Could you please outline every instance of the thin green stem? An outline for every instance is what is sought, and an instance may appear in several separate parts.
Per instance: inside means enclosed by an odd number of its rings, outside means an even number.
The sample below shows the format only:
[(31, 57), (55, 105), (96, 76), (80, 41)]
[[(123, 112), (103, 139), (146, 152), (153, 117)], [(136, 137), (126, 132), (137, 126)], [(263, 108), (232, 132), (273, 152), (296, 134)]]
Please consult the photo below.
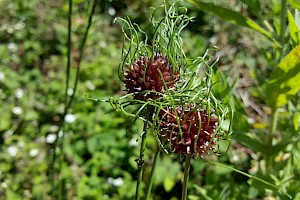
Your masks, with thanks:
[[(72, 44), (71, 40), (72, 24), (72, 9), (73, 5), (72, 0), (69, 0), (69, 7), (68, 24), (68, 33), (67, 50), (68, 48), (67, 55), (67, 62), (66, 79), (66, 83), (64, 100), (65, 108), (66, 108), (67, 107), (68, 97), (68, 91), (70, 79), (70, 75), (71, 61), (71, 52)], [(63, 109), (65, 110), (67, 109)]]
[[(69, 0), (69, 6), (68, 25), (68, 37), (67, 48), (68, 50), (67, 55), (67, 59), (66, 84), (65, 91), (64, 104), (65, 106), (62, 120), (63, 134), (60, 143), (61, 154), (59, 162), (59, 166), (60, 174), (61, 174), (62, 167), (62, 163), (64, 159), (63, 150), (63, 144), (65, 128), (64, 125), (64, 119), (68, 109), (67, 103), (68, 105), (68, 91), (70, 80), (70, 76), (71, 60), (72, 40), (71, 35), (72, 37), (72, 15), (73, 1), (71, 0)], [(64, 192), (63, 185), (63, 177), (60, 177), (59, 188), (59, 198), (57, 199), (61, 200), (63, 196)], [(59, 133), (57, 135), (57, 139), (55, 140), (58, 140)], [(54, 154), (56, 153), (55, 151)]]
[(77, 63), (77, 67), (75, 81), (73, 89), (73, 92), (68, 103), (67, 107), (67, 111), (71, 105), (74, 98), (75, 92), (77, 88), (79, 78), (80, 66), (84, 51), (84, 49), (86, 42), (88, 34), (89, 31), (92, 23), (92, 19), (94, 14), (97, 3), (98, 0), (94, 0), (91, 12), (89, 16), (88, 23), (86, 30), (84, 34), (83, 39), (80, 45), (79, 49), (80, 55), (79, 53), (79, 58)]
[[(97, 0), (94, 0), (91, 13), (90, 13), (87, 27), (83, 37), (83, 39), (80, 45), (79, 49), (80, 53), (79, 58), (77, 65), (77, 69), (76, 74), (75, 81), (73, 89), (73, 93), (68, 101), (68, 92), (70, 80), (71, 57), (72, 42), (71, 38), (72, 18), (72, 10), (73, 4), (72, 0), (69, 0), (69, 6), (68, 27), (68, 38), (67, 47), (68, 51), (67, 56), (67, 63), (66, 78), (65, 99), (64, 105), (65, 105), (64, 111), (62, 116), (62, 120), (60, 124), (58, 133), (57, 134), (57, 138), (53, 145), (54, 148), (52, 164), (52, 188), (54, 188), (54, 175), (55, 171), (53, 167), (54, 167), (56, 159), (56, 149), (59, 138), (59, 132), (62, 128), (62, 133), (61, 140), (59, 144), (61, 151), (61, 158), (59, 164), (59, 170), (61, 171), (62, 167), (62, 163), (64, 158), (64, 148), (64, 138), (65, 128), (64, 124), (65, 120), (64, 119), (72, 103), (77, 88), (79, 77), (80, 65), (83, 55), (85, 45), (90, 27), (92, 23), (92, 18), (94, 14), (95, 8), (97, 4)], [(64, 194), (62, 181), (60, 181), (59, 199), (62, 199), (63, 194)], [(55, 199), (54, 197), (53, 195), (53, 199)]]
[(185, 166), (184, 173), (184, 177), (182, 189), (182, 196), (181, 200), (186, 200), (187, 198), (187, 193), (188, 181), (189, 177), (190, 165), (191, 156), (189, 153), (186, 157)]
[(286, 28), (287, 24), (286, 23), (287, 7), (287, 0), (281, 0), (281, 4), (280, 19), (280, 41), (281, 45), (284, 44), (285, 36)]
[(279, 41), (281, 46), (279, 54), (279, 59), (277, 63), (278, 64), (282, 58), (283, 56), (284, 49), (285, 43), (285, 35), (286, 29), (287, 23), (286, 25), (287, 11), (287, 0), (281, 0), (280, 18), (280, 30)]
[(247, 177), (249, 177), (249, 178), (265, 184), (265, 185), (269, 186), (275, 190), (280, 192), (281, 193), (285, 195), (290, 199), (292, 198), (291, 196), (279, 187), (269, 182), (257, 177), (244, 172), (229, 166), (219, 163), (213, 161), (207, 160), (207, 162), (220, 166), (224, 168), (232, 170)]
[[(286, 29), (287, 23), (286, 25), (287, 11), (287, 0), (281, 0), (280, 22), (280, 24), (279, 42), (281, 46), (279, 50), (278, 51), (279, 57), (275, 60), (278, 62), (276, 62), (274, 67), (277, 67), (281, 60), (283, 56), (284, 48), (286, 42), (285, 41), (285, 35)], [(269, 152), (271, 152), (273, 147), (273, 140), (274, 134), (276, 130), (278, 113), (277, 114), (277, 109), (276, 107), (272, 109), (272, 111), (270, 125), (269, 132), (267, 136), (267, 147), (269, 150)], [(265, 174), (268, 174), (272, 172), (273, 160), (273, 156), (267, 155), (265, 155)]]
[(135, 200), (139, 200), (140, 199), (139, 194), (139, 188), (140, 184), (142, 181), (142, 171), (144, 164), (144, 159), (143, 161), (144, 156), (146, 141), (145, 143), (147, 132), (148, 123), (146, 122), (144, 122), (143, 134), (142, 134), (140, 150), (140, 155), (138, 159), (137, 160), (137, 168), (138, 166), (137, 173), (137, 178), (136, 191)]
[[(270, 126), (269, 132), (267, 138), (267, 146), (269, 150), (269, 152), (271, 152), (273, 147), (273, 140), (274, 134), (276, 130), (277, 125), (277, 121), (278, 115), (277, 108), (274, 108), (272, 111), (271, 117)], [(271, 173), (272, 169), (272, 167), (273, 157), (269, 155), (266, 155), (266, 161), (265, 159), (266, 165), (266, 174)]]
[[(67, 93), (69, 86), (70, 78), (71, 58), (71, 48), (72, 44), (71, 40), (72, 22), (72, 15), (73, 1), (71, 0), (69, 0), (69, 4), (68, 21), (68, 30), (67, 49), (67, 59), (66, 76), (66, 80), (65, 85), (66, 85), (65, 89), (64, 102), (65, 107), (62, 121), (65, 121), (64, 120), (64, 116), (65, 116), (68, 99), (68, 93)], [(55, 187), (55, 170), (56, 154), (56, 150), (57, 144), (59, 139), (58, 138), (59, 132), (55, 135), (57, 135), (57, 137), (53, 145), (53, 157), (51, 167), (51, 175), (52, 189), (56, 188)], [(56, 199), (55, 196), (56, 192), (52, 192), (52, 199)], [(61, 189), (62, 185), (60, 181), (59, 187), (61, 187), (59, 191), (63, 190)], [(61, 192), (59, 192), (59, 198), (59, 199), (63, 198), (61, 196)], [(63, 125), (63, 122), (59, 128), (59, 130), (60, 130)], [(62, 165), (60, 164), (59, 164), (60, 166)]]
[(272, 146), (273, 140), (273, 136), (276, 130), (277, 125), (277, 121), (278, 115), (277, 108), (274, 108), (271, 115), (271, 124), (268, 137), (268, 145), (271, 146)]
[(160, 146), (159, 148), (158, 146), (155, 154), (153, 163), (150, 175), (150, 179), (148, 183), (146, 196), (145, 200), (148, 200), (150, 197), (152, 187), (154, 174), (156, 166), (157, 161), (160, 154)]

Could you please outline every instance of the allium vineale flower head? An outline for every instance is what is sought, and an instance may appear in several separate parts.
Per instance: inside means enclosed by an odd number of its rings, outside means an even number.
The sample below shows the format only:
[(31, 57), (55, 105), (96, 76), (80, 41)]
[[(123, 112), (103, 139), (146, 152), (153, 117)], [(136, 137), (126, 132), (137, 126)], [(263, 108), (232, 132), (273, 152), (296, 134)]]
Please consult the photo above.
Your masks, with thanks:
[(195, 156), (202, 156), (209, 153), (209, 151), (214, 151), (218, 137), (216, 133), (216, 129), (218, 124), (218, 118), (213, 116), (212, 112), (209, 113), (205, 110), (199, 110), (194, 105), (189, 105), (184, 107), (180, 106), (176, 108), (172, 108), (165, 110), (162, 109), (159, 114), (162, 119), (158, 121), (159, 133), (164, 145), (168, 145), (171, 151), (176, 154), (180, 153), (185, 154), (191, 154)]
[(126, 89), (129, 93), (134, 93), (134, 98), (138, 100), (157, 99), (160, 93), (164, 92), (166, 86), (168, 90), (175, 88), (175, 82), (179, 80), (179, 72), (174, 69), (172, 65), (169, 61), (167, 56), (164, 56), (160, 53), (155, 53), (153, 59), (152, 57), (148, 58), (144, 56), (142, 56), (138, 59), (132, 64), (128, 65), (128, 69), (124, 71), (125, 77), (124, 81)]

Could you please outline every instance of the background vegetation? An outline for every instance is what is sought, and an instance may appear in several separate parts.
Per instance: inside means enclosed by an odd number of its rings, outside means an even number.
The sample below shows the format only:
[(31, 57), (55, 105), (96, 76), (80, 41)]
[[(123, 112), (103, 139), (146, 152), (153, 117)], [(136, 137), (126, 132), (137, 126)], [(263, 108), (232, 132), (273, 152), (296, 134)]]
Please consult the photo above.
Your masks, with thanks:
[[(0, 0), (0, 199), (50, 199), (60, 186), (51, 178), (53, 158), (53, 146), (62, 120), (66, 121), (65, 138), (65, 159), (62, 165), (62, 174), (55, 175), (54, 180), (62, 177), (64, 182), (65, 199), (133, 199), (135, 193), (136, 165), (135, 161), (139, 153), (139, 138), (143, 128), (140, 122), (134, 123), (121, 114), (113, 111), (109, 104), (95, 102), (87, 99), (86, 96), (104, 99), (124, 94), (123, 85), (117, 73), (121, 59), (122, 41), (120, 24), (113, 23), (115, 17), (123, 17), (128, 16), (144, 30), (149, 32), (149, 12), (151, 7), (159, 7), (164, 1), (147, 0), (141, 1), (123, 0), (98, 1), (92, 25), (87, 39), (79, 77), (79, 86), (72, 105), (64, 120), (62, 116), (64, 109), (64, 91), (66, 75), (68, 20), (68, 2), (60, 0)], [(275, 0), (269, 1), (235, 1), (224, 0), (211, 2), (250, 18), (265, 28), (269, 37), (256, 31), (239, 26), (216, 16), (216, 8), (211, 10), (214, 15), (201, 10), (201, 6), (182, 1), (181, 4), (189, 9), (188, 15), (196, 18), (183, 32), (184, 50), (189, 58), (194, 58), (203, 55), (208, 48), (219, 47), (210, 56), (220, 59), (216, 66), (214, 80), (219, 82), (214, 88), (215, 95), (231, 105), (234, 111), (232, 142), (228, 151), (220, 149), (222, 155), (212, 156), (211, 160), (220, 162), (233, 168), (227, 168), (205, 162), (199, 158), (192, 161), (191, 165), (189, 189), (189, 199), (283, 199), (288, 198), (277, 189), (253, 180), (231, 169), (234, 168), (259, 177), (277, 186), (289, 194), (294, 199), (300, 199), (299, 174), (300, 167), (299, 136), (300, 111), (298, 86), (299, 62), (295, 64), (293, 71), (286, 71), (285, 80), (280, 82), (296, 89), (291, 93), (279, 92), (277, 96), (267, 91), (277, 91), (278, 85), (270, 85), (268, 81), (282, 60), (300, 41), (299, 27), (300, 19), (298, 3)], [(157, 166), (152, 197), (154, 199), (180, 199), (183, 164), (176, 159), (166, 155), (162, 155)], [(72, 58), (71, 81), (75, 79), (75, 72), (79, 57), (79, 46), (84, 33), (90, 8), (91, 1), (74, 0), (72, 36)], [(148, 179), (156, 145), (155, 137), (147, 137), (146, 165), (144, 179)], [(280, 106), (276, 104), (279, 94), (287, 94), (286, 102)], [(272, 122), (274, 118), (278, 119), (273, 131)], [(271, 141), (267, 139), (270, 129), (273, 137)], [(72, 95), (74, 89), (68, 88), (68, 94)], [(225, 142), (219, 146), (227, 147), (229, 143)], [(276, 106), (276, 117), (272, 112)]]

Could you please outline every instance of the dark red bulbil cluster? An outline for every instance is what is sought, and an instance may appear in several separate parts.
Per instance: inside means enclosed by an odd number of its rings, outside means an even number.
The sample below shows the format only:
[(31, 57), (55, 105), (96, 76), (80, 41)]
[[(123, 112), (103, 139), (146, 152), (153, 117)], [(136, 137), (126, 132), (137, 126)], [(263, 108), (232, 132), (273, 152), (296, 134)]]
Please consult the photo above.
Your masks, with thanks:
[[(154, 58), (149, 58), (142, 56), (132, 64), (128, 66), (129, 70), (125, 71), (125, 80), (123, 80), (128, 93), (136, 93), (133, 98), (140, 100), (146, 100), (150, 98), (156, 99), (160, 96), (156, 93), (162, 93), (164, 89), (164, 81), (168, 89), (175, 89), (175, 83), (179, 78), (179, 72), (173, 69), (172, 65), (168, 60), (167, 56), (163, 56), (159, 53), (155, 53)], [(154, 91), (152, 93), (147, 91)], [(161, 75), (159, 72), (160, 69)]]
[(166, 145), (170, 144), (170, 150), (174, 153), (191, 154), (197, 156), (199, 155), (202, 156), (210, 151), (215, 150), (215, 146), (217, 141), (217, 136), (215, 133), (218, 123), (218, 118), (212, 116), (211, 112), (209, 117), (206, 111), (199, 111), (190, 105), (185, 108), (181, 107), (176, 108), (176, 115), (174, 111), (175, 109), (161, 110), (159, 114), (161, 118), (159, 122), (159, 130), (160, 134), (165, 141)]

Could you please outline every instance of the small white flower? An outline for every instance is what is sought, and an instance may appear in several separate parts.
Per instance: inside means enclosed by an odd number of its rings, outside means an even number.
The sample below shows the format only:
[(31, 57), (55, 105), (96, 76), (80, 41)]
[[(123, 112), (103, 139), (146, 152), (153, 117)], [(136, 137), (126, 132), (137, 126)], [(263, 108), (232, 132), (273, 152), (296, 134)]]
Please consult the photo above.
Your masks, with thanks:
[(16, 99), (17, 98), (22, 98), (24, 95), (24, 91), (20, 88), (18, 88), (15, 92)]
[(124, 183), (123, 178), (121, 177), (116, 178), (118, 179), (114, 179), (113, 184), (113, 186), (118, 187), (122, 186)]
[(113, 7), (109, 7), (108, 10), (108, 14), (111, 16), (115, 16), (116, 15), (116, 11)]
[(72, 96), (74, 91), (73, 90), (72, 88), (68, 88), (67, 92), (68, 96)]
[(129, 142), (129, 144), (128, 145), (132, 147), (137, 147), (139, 144), (136, 138), (132, 138)]
[(255, 123), (255, 119), (253, 118), (249, 118), (247, 119), (248, 123), (252, 124)]
[(99, 44), (101, 48), (106, 48), (107, 47), (107, 43), (106, 42), (102, 40)]
[(0, 73), (0, 81), (4, 80), (5, 78), (5, 76), (3, 72), (1, 70)]
[(54, 143), (56, 139), (56, 135), (54, 134), (49, 134), (47, 135), (45, 141), (46, 139), (46, 143), (50, 144)]
[(124, 183), (123, 178), (121, 177), (117, 177), (119, 178), (114, 179), (111, 177), (110, 176), (107, 180), (107, 183), (113, 186), (118, 187), (122, 186)]
[(239, 156), (235, 154), (235, 155), (232, 156), (232, 160), (235, 162), (239, 161)]
[(95, 86), (91, 81), (86, 81), (85, 83), (86, 87), (90, 90), (95, 90), (96, 87)]
[(17, 106), (13, 108), (12, 111), (13, 114), (18, 115), (22, 114), (22, 108), (18, 106)]
[(15, 52), (17, 49), (17, 45), (14, 43), (9, 43), (7, 46), (10, 51)]
[(72, 114), (67, 114), (65, 117), (65, 121), (68, 123), (72, 123), (76, 120), (76, 116)]
[(29, 152), (29, 156), (34, 157), (35, 157), (39, 154), (39, 150), (37, 149), (31, 149)]
[(22, 22), (18, 22), (17, 25), (16, 23), (14, 28), (18, 30), (24, 29), (23, 28), (27, 25), (25, 23), (21, 21)]
[(12, 157), (16, 157), (18, 150), (19, 149), (15, 146), (9, 146), (7, 149), (7, 153)]
[(7, 183), (6, 182), (2, 182), (1, 185), (2, 188), (7, 188)]

